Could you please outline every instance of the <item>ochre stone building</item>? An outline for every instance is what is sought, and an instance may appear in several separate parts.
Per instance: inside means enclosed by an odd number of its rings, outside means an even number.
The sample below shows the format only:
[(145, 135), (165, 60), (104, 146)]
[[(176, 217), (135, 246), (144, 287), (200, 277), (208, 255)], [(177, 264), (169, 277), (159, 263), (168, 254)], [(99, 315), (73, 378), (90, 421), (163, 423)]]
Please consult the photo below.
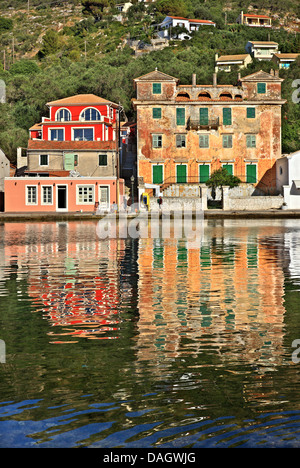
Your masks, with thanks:
[(281, 155), (281, 108), (285, 102), (281, 97), (281, 79), (276, 72), (268, 73), (260, 71), (242, 78), (238, 75), (237, 85), (218, 85), (214, 74), (212, 85), (197, 85), (195, 74), (190, 85), (180, 85), (177, 78), (165, 74), (157, 70), (135, 79), (136, 97), (132, 102), (137, 113), (137, 160), (139, 185), (148, 184), (158, 184), (163, 188), (175, 183), (205, 183), (211, 173), (223, 166), (231, 173), (239, 177), (243, 181), (259, 186), (264, 192), (272, 194), (276, 192), (276, 161)]

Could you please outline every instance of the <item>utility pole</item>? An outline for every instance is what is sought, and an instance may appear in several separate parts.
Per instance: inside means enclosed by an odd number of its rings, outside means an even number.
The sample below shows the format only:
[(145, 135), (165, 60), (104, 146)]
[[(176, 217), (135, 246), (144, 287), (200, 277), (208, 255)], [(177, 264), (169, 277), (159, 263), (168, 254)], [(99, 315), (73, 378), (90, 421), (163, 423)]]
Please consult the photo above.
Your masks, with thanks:
[(4, 48), (3, 53), (3, 68), (5, 72), (6, 69), (6, 52)]
[(12, 63), (14, 63), (14, 36), (12, 39)]
[(121, 106), (120, 102), (117, 111), (116, 132), (116, 148), (117, 152), (116, 157), (116, 172), (117, 182), (116, 186), (117, 190), (117, 203), (118, 211), (119, 213), (120, 205), (120, 188), (119, 184), (120, 170), (120, 143), (121, 145), (120, 136), (120, 120)]

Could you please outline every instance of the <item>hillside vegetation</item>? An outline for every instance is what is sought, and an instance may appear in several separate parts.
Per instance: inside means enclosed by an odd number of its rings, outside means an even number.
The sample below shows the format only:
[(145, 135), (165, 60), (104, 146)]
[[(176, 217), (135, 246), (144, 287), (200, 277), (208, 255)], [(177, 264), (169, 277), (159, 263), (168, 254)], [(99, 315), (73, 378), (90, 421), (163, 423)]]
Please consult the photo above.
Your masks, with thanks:
[[(130, 101), (135, 95), (132, 79), (156, 68), (166, 73), (178, 77), (182, 84), (189, 84), (193, 73), (197, 73), (197, 83), (211, 85), (215, 62), (215, 55), (245, 53), (245, 46), (248, 40), (270, 40), (278, 42), (280, 52), (300, 52), (299, 20), (300, 14), (300, 2), (271, 0), (242, 1), (159, 0), (148, 6), (133, 0), (133, 5), (122, 22), (116, 21), (117, 10), (115, 5), (126, 2), (110, 0), (55, 1), (45, 0), (2, 0), (0, 10), (0, 77), (6, 83), (6, 103), (1, 105), (0, 128), (0, 146), (11, 160), (15, 162), (17, 146), (27, 147), (28, 128), (48, 115), (47, 102), (78, 93), (92, 93), (122, 104), (129, 119), (135, 118)], [(205, 27), (193, 34), (191, 40), (179, 41), (175, 39), (165, 48), (136, 56), (129, 40), (137, 40), (141, 45), (149, 43), (156, 33), (156, 26), (167, 14), (204, 19), (210, 19), (216, 22), (216, 28)], [(300, 96), (295, 87), (295, 80), (300, 79), (300, 60), (287, 71), (280, 70), (280, 76), (285, 79), (283, 83), (283, 96), (287, 101), (283, 110), (283, 152), (291, 152), (300, 149), (300, 106), (292, 96)], [(241, 10), (266, 13), (272, 17), (275, 28), (269, 30), (262, 28), (251, 28), (237, 24), (236, 19)], [(273, 62), (253, 62), (247, 69), (242, 71), (242, 76), (260, 69), (268, 71), (276, 67)], [(229, 73), (218, 73), (218, 83), (237, 83), (237, 69)]]

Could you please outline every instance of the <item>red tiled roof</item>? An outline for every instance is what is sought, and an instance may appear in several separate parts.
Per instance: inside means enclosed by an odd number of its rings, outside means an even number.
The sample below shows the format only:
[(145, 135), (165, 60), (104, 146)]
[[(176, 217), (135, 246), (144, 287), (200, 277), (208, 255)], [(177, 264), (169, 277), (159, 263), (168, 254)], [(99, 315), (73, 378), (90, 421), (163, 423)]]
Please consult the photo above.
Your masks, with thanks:
[(271, 19), (269, 16), (264, 15), (250, 14), (246, 14), (245, 12), (244, 17), (262, 18)]
[(183, 20), (191, 22), (198, 22), (209, 23), (216, 24), (213, 21), (207, 20), (194, 19), (190, 19), (182, 17), (172, 16), (168, 15), (169, 18)]
[(28, 149), (31, 150), (82, 150), (82, 151), (87, 150), (116, 150), (116, 141), (57, 141), (35, 140), (28, 140)]
[(114, 106), (118, 106), (115, 103), (92, 94), (79, 94), (73, 96), (53, 101), (47, 103), (48, 106), (54, 106), (59, 105), (57, 106), (66, 105), (90, 105), (109, 104)]

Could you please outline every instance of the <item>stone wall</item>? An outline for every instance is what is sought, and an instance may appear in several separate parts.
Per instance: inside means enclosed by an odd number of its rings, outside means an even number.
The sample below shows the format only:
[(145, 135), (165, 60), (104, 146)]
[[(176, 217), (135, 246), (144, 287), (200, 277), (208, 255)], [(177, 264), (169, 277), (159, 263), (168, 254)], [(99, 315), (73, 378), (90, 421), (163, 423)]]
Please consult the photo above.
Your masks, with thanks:
[(253, 211), (264, 211), (272, 209), (281, 209), (284, 202), (284, 198), (281, 195), (277, 196), (249, 196), (233, 197), (229, 196), (229, 188), (224, 186), (223, 191), (223, 210), (227, 211), (231, 210), (240, 211), (246, 211), (244, 210)]

